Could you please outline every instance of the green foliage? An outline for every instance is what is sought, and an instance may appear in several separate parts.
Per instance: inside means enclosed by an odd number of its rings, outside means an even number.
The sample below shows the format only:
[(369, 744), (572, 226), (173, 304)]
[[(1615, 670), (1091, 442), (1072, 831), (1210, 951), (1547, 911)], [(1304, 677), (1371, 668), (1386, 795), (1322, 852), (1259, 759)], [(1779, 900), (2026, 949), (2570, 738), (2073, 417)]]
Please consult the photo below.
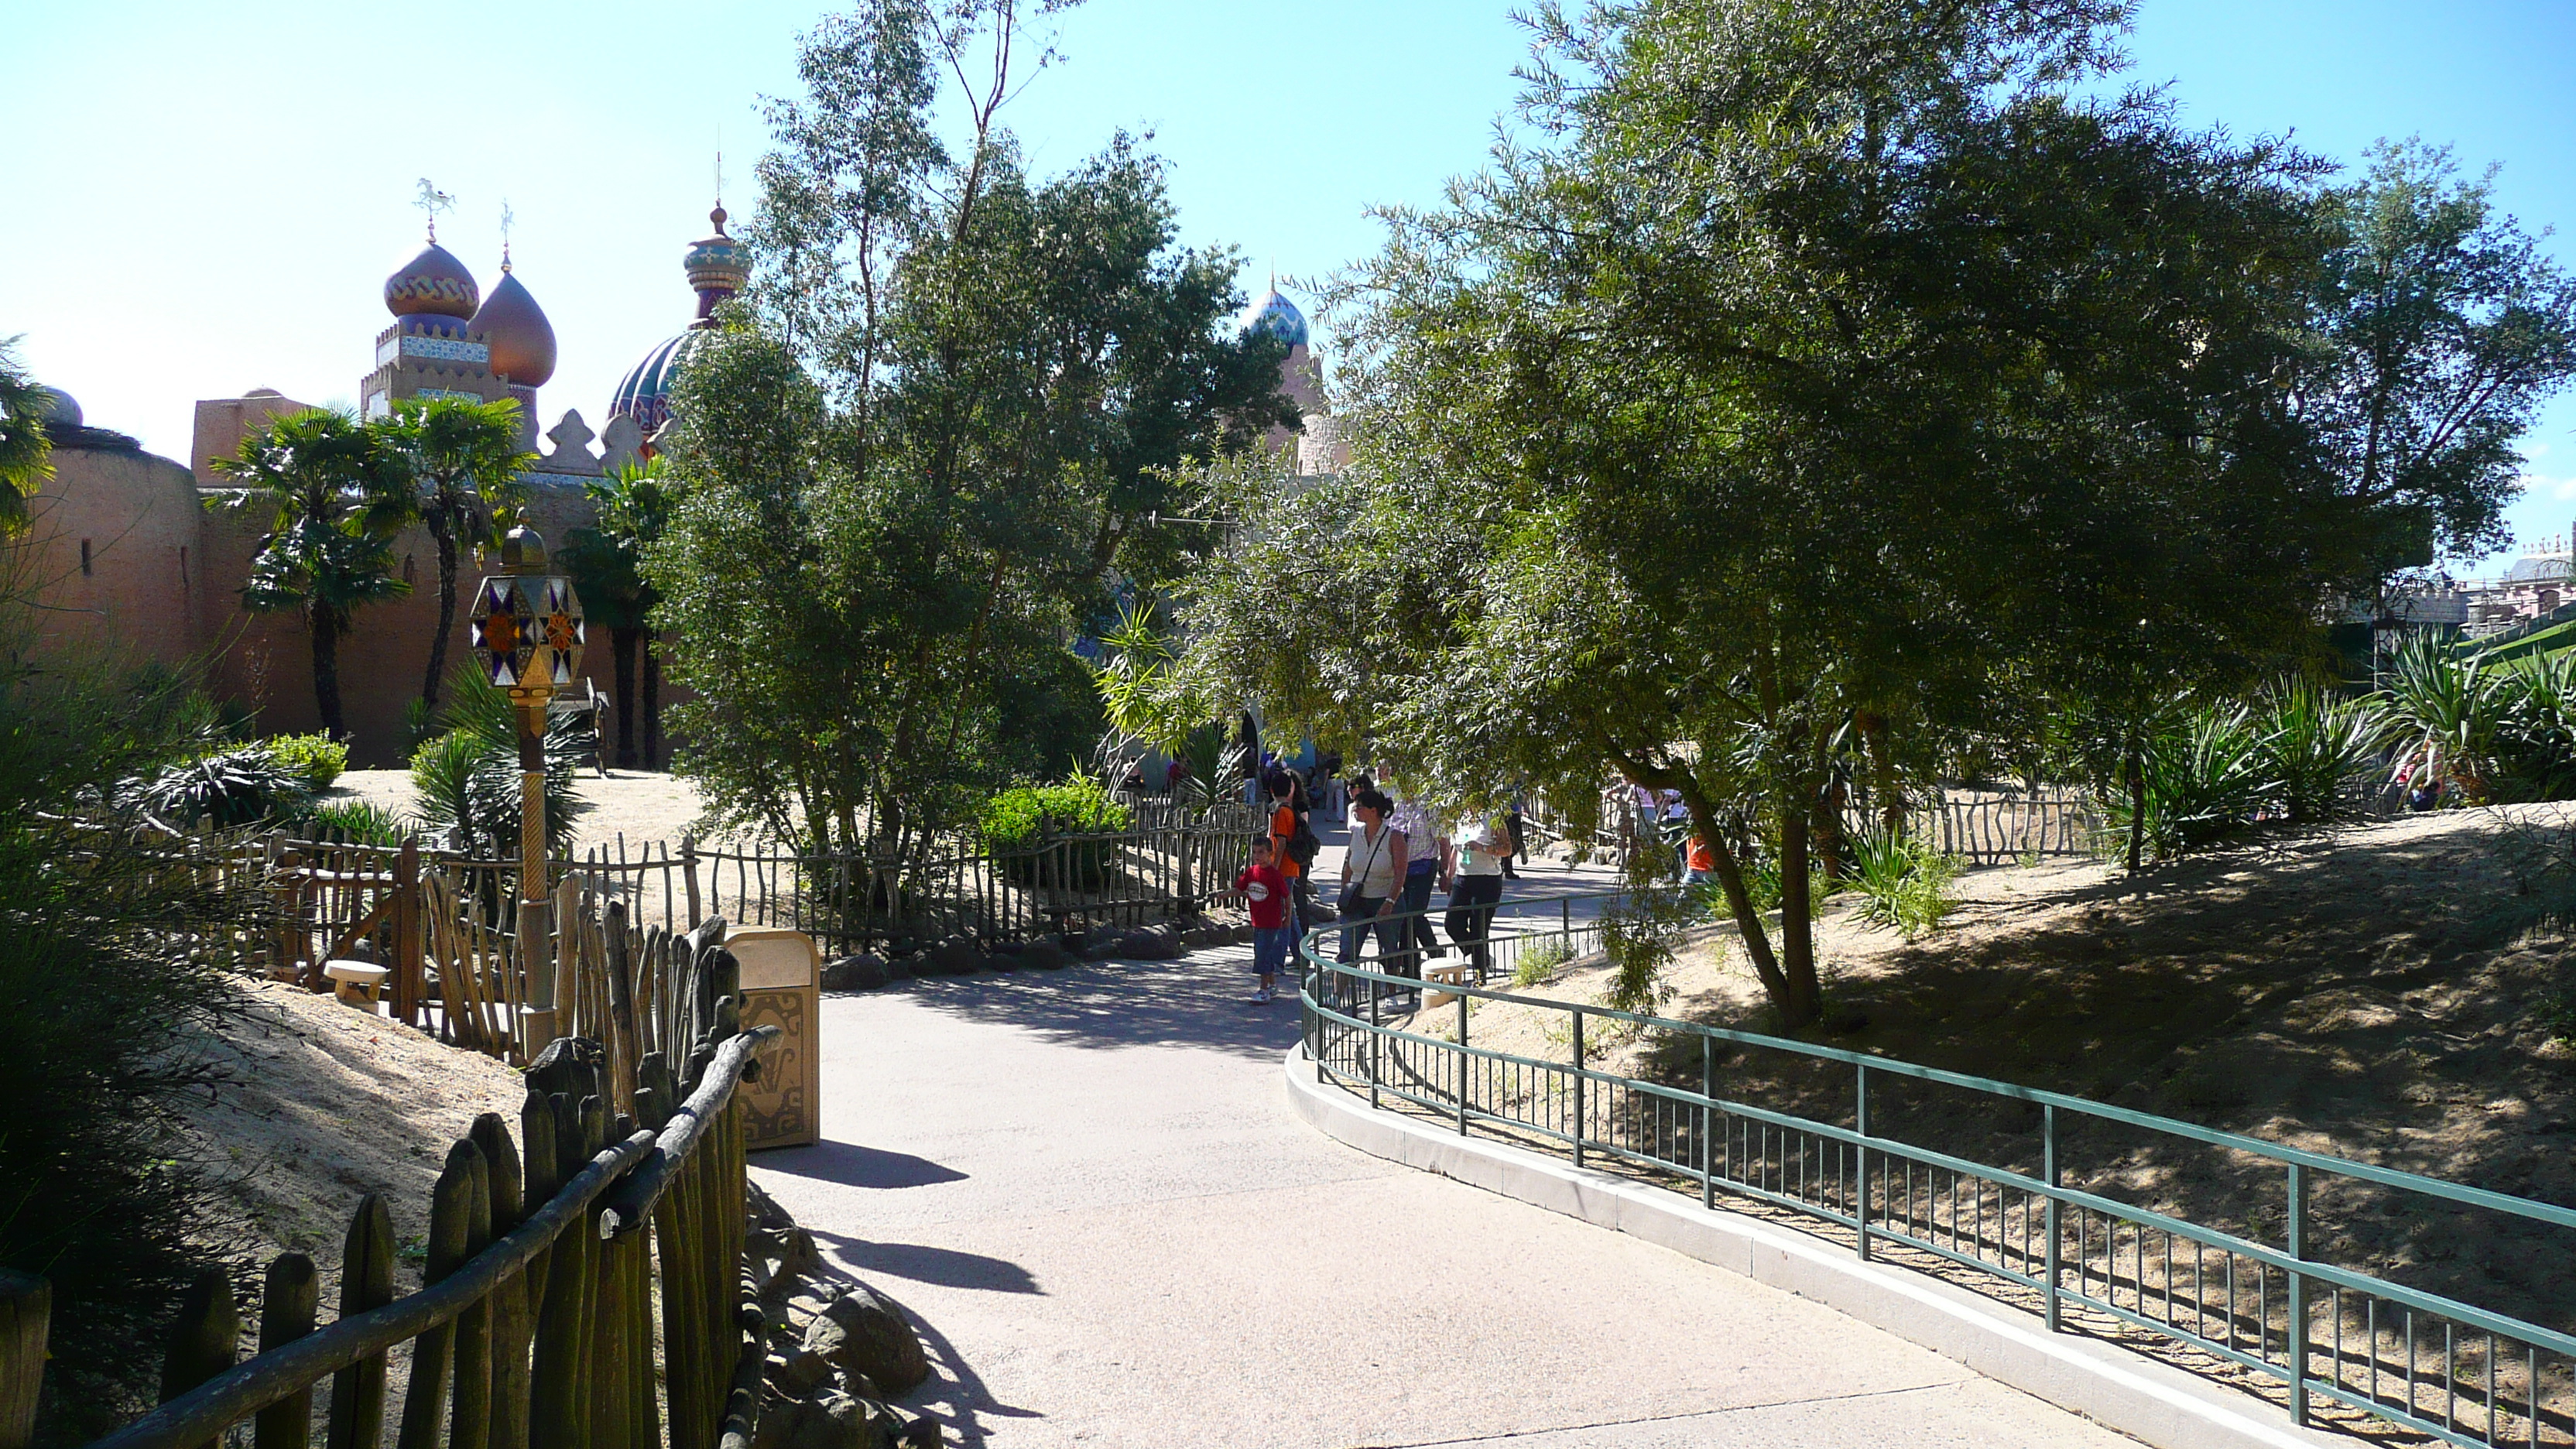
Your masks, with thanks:
[(1559, 968), (1574, 958), (1575, 952), (1562, 939), (1539, 943), (1520, 952), (1515, 960), (1512, 983), (1517, 988), (1527, 989), (1547, 984)]
[[(464, 850), (490, 858), (517, 859), (522, 807), (516, 712), (506, 692), (493, 684), (468, 660), (453, 668), (439, 718), (442, 730), (415, 749), (409, 766), (421, 825), (434, 834), (461, 829)], [(569, 850), (576, 818), (590, 808), (573, 791), (585, 743), (570, 719), (553, 719), (545, 735), (545, 824), (550, 854)]]
[(1023, 849), (1062, 836), (1116, 833), (1130, 828), (1133, 813), (1109, 795), (1097, 781), (1076, 774), (1055, 785), (1021, 785), (996, 794), (985, 804), (978, 822), (980, 836), (989, 850)]
[(128, 781), (121, 795), (129, 804), (182, 831), (193, 829), (201, 819), (210, 818), (219, 830), (249, 825), (298, 812), (313, 792), (303, 769), (279, 759), (264, 741), (166, 764), (151, 775)]
[(369, 490), (359, 527), (370, 536), (389, 539), (402, 527), (418, 523), (430, 534), (436, 551), (439, 609), (420, 698), (434, 707), (452, 632), (456, 605), (460, 551), (495, 542), (525, 497), (522, 475), (538, 456), (522, 447), (519, 405), (512, 399), (416, 398), (397, 402), (389, 415), (369, 422), (366, 430), (388, 463), (388, 475)]
[[(38, 1442), (84, 1444), (153, 1403), (169, 1307), (203, 1261), (204, 1243), (220, 1230), (174, 1128), (180, 1102), (209, 1094), (218, 1076), (201, 1047), (205, 1032), (238, 1010), (235, 943), (257, 929), (258, 891), (219, 897), (205, 877), (165, 854), (168, 838), (98, 807), (204, 748), (184, 680), (125, 682), (97, 658), (36, 658), (12, 649), (0, 680), (0, 901), (7, 901), (8, 949), (0, 954), (0, 1016), (12, 1024), (0, 1063), (0, 1267), (49, 1277), (53, 1294), (48, 1422)], [(0, 604), (0, 633), (21, 641), (35, 631), (22, 609)]]
[(15, 352), (16, 337), (0, 339), (0, 534), (20, 533), (27, 525), (27, 501), (54, 472), (50, 459), (52, 441), (42, 422), (52, 400), (20, 366)]
[(315, 791), (326, 789), (345, 771), (348, 761), (347, 747), (326, 734), (312, 734), (271, 736), (260, 744), (282, 765), (300, 775), (309, 789)]
[[(2143, 758), (2146, 787), (2142, 835), (2157, 858), (2168, 859), (2216, 844), (2251, 829), (2259, 813), (2277, 793), (2280, 782), (2270, 774), (2262, 737), (2250, 709), (2240, 704), (2219, 704), (2196, 708), (2150, 739)], [(2124, 793), (2106, 799), (2107, 811), (2118, 830), (2127, 831), (2132, 815), (2130, 799)]]
[(1896, 929), (1908, 942), (1937, 928), (1959, 903), (1952, 889), (1960, 870), (1959, 861), (1925, 839), (1870, 832), (1848, 839), (1849, 887), (1861, 899), (1856, 912), (1865, 924)]
[(1703, 918), (1700, 905), (1671, 881), (1670, 860), (1659, 851), (1632, 852), (1626, 871), (1625, 890), (1605, 911), (1602, 920), (1603, 946), (1612, 971), (1601, 1001), (1616, 1010), (1648, 1014), (1658, 1011), (1674, 994), (1665, 974), (1687, 930)]
[(2393, 659), (2379, 698), (2387, 740), (2396, 749), (2395, 769), (2411, 783), (2438, 780), (2472, 803), (2488, 800), (2510, 703), (2511, 675), (2473, 655), (2462, 657), (2428, 634), (2414, 634), (2402, 642)]
[(2366, 702), (2341, 700), (2309, 681), (2288, 681), (2271, 686), (2256, 698), (2252, 722), (2257, 735), (2263, 771), (2274, 783), (2270, 811), (2291, 823), (2312, 824), (2342, 819), (2352, 813), (2352, 788), (2371, 781), (2377, 772), (2382, 725), (2377, 711)]
[(390, 848), (401, 846), (411, 833), (403, 819), (394, 812), (369, 800), (346, 800), (325, 803), (312, 808), (301, 821), (308, 839), (339, 841)]

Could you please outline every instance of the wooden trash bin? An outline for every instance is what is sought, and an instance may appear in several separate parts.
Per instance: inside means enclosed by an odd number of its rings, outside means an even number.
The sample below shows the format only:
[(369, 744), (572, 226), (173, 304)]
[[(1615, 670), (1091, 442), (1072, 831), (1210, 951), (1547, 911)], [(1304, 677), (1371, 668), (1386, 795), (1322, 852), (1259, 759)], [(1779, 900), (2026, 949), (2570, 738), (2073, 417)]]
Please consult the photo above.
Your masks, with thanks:
[(813, 938), (800, 931), (773, 928), (737, 928), (729, 930), (723, 942), (740, 964), (741, 1025), (745, 1030), (764, 1025), (779, 1026), (782, 1036), (765, 1060), (759, 1080), (742, 1088), (749, 1149), (807, 1145), (819, 1141), (819, 953)]

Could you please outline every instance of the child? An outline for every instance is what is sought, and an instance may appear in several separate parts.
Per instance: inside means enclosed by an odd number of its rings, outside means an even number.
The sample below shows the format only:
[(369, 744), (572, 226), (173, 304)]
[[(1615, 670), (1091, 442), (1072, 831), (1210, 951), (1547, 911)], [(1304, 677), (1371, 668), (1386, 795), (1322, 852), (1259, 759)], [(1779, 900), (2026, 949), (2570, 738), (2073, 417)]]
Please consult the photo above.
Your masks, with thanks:
[(1250, 1000), (1256, 1004), (1275, 1000), (1275, 977), (1288, 956), (1292, 942), (1286, 916), (1289, 897), (1288, 880), (1276, 864), (1276, 843), (1270, 836), (1257, 837), (1252, 846), (1251, 863), (1235, 880), (1235, 891), (1245, 899), (1253, 932), (1254, 964), (1259, 980), (1259, 990)]

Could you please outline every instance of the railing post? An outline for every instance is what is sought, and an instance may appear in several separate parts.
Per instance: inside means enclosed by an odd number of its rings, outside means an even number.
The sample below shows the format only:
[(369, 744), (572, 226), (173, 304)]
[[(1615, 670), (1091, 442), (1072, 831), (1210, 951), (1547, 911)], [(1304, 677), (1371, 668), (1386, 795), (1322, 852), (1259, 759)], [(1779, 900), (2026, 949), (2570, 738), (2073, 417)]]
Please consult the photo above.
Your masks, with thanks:
[(1704, 1209), (1714, 1210), (1713, 1174), (1714, 1160), (1714, 1107), (1713, 1038), (1702, 1034), (1702, 1062), (1699, 1137), (1699, 1164), (1702, 1187), (1702, 1205)]
[[(2287, 1323), (2285, 1327), (2285, 1347), (2290, 1369), (2290, 1412), (2294, 1425), (2305, 1426), (2309, 1420), (2309, 1319), (2306, 1275), (2294, 1269), (2288, 1273)], [(2292, 1260), (2303, 1260), (2306, 1253), (2307, 1192), (2304, 1165), (2294, 1162), (2287, 1165), (2287, 1251)]]
[[(1870, 1177), (1870, 1155), (1865, 1140), (1856, 1147), (1857, 1165), (1857, 1184), (1855, 1198), (1856, 1246), (1859, 1259), (1865, 1262), (1871, 1259), (1870, 1216), (1871, 1208)], [(1856, 1066), (1856, 1133), (1864, 1139), (1870, 1135), (1869, 1108), (1869, 1068), (1865, 1062)]]
[(1569, 938), (1567, 944), (1570, 950), (1571, 919), (1570, 898), (1560, 898), (1560, 905), (1562, 933)]
[(2061, 1313), (2060, 1277), (2061, 1249), (2061, 1204), (2054, 1191), (2061, 1186), (2056, 1114), (2053, 1104), (2043, 1105), (2044, 1147), (2044, 1176), (2051, 1193), (2045, 1206), (2046, 1253), (2045, 1258), (2046, 1293), (2045, 1326), (2052, 1333), (2060, 1331)]
[(1470, 1059), (1468, 1051), (1469, 1017), (1469, 998), (1462, 993), (1457, 996), (1458, 1008), (1458, 1116), (1459, 1132), (1462, 1137), (1469, 1135), (1468, 1078)]
[(1580, 1169), (1584, 1164), (1585, 1092), (1584, 1064), (1585, 1056), (1582, 1010), (1576, 1009), (1572, 1016), (1572, 1053), (1574, 1068), (1572, 1088), (1574, 1128), (1572, 1135), (1574, 1165)]
[(1372, 980), (1369, 984), (1370, 992), (1370, 1048), (1369, 1065), (1370, 1105), (1374, 1109), (1379, 1106), (1379, 1082), (1381, 1074), (1382, 1021), (1381, 1010), (1384, 983)]

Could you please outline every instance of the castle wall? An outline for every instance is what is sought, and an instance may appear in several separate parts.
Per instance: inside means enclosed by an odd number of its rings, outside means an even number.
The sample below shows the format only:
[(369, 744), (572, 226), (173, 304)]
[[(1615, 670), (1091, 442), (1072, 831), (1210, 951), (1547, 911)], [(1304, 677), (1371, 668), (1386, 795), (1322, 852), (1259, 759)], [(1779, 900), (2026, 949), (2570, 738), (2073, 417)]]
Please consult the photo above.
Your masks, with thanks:
[(36, 650), (103, 650), (124, 662), (181, 668), (188, 664), (202, 637), (195, 584), (205, 570), (198, 496), (191, 474), (176, 462), (129, 447), (92, 446), (77, 440), (53, 451), (54, 476), (28, 504), (31, 523), (25, 548), (17, 554), (43, 607), (35, 613)]

